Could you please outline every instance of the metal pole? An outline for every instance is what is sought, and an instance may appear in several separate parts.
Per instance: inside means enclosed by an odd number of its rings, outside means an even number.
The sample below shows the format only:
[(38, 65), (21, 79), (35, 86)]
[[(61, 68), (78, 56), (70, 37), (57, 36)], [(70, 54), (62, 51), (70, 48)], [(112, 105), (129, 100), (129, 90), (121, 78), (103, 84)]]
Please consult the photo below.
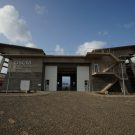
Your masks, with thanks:
[(123, 93), (125, 97), (125, 84), (124, 80), (124, 76), (123, 72), (124, 74), (123, 68), (123, 64), (121, 62), (121, 67), (122, 75), (122, 79), (123, 89)]
[(91, 72), (91, 65), (89, 65), (89, 92), (91, 92), (91, 74), (90, 76)]
[(8, 93), (9, 84), (10, 74), (10, 63), (11, 63), (9, 59), (9, 65), (8, 70), (9, 68), (8, 73), (9, 73), (8, 76), (7, 84), (6, 93)]

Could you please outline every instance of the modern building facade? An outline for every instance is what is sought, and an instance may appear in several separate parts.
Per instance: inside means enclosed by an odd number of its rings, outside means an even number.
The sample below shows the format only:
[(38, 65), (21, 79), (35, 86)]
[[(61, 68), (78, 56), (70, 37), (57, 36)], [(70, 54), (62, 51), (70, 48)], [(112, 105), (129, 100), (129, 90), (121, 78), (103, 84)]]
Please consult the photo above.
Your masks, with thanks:
[[(1, 61), (0, 68), (1, 72), (4, 70), (8, 70), (7, 74), (1, 73), (1, 76), (5, 76), (1, 80), (0, 87), (0, 91), (6, 90), (9, 91), (32, 90), (39, 91), (59, 91), (63, 90), (80, 91), (100, 91), (101, 93), (105, 93), (109, 91), (135, 92), (135, 70), (131, 59), (135, 53), (135, 45), (117, 47), (111, 48), (97, 49), (87, 53), (85, 56), (64, 56), (46, 55), (42, 49), (30, 48), (19, 46), (4, 44), (0, 44), (0, 52), (3, 57)], [(64, 86), (65, 84), (63, 78), (68, 78), (69, 82), (68, 86)]]

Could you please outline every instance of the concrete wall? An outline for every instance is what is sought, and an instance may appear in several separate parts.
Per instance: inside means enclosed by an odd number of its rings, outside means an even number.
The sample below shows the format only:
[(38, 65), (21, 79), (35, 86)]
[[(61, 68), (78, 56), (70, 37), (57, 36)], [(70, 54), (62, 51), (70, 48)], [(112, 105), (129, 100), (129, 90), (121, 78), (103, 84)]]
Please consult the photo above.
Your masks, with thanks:
[(77, 66), (77, 91), (85, 91), (85, 80), (89, 80), (89, 66)]
[(45, 83), (45, 90), (54, 91), (58, 90), (57, 89), (57, 66), (45, 66), (45, 81), (48, 80), (49, 80), (49, 85), (48, 87)]

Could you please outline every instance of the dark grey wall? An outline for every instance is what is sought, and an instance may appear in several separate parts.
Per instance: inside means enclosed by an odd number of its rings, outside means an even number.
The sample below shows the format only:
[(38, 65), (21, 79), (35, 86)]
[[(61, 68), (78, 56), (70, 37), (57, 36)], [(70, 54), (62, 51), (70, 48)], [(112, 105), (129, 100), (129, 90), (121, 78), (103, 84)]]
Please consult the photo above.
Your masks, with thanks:
[(41, 90), (42, 78), (42, 59), (40, 58), (14, 58), (9, 62), (9, 66), (8, 75), (7, 73), (6, 78), (2, 87), (0, 87), (0, 90), (5, 90), (7, 89), (7, 85), (8, 79), (9, 77), (9, 81), (8, 90), (20, 90), (20, 86), (21, 80), (30, 80), (30, 90)]

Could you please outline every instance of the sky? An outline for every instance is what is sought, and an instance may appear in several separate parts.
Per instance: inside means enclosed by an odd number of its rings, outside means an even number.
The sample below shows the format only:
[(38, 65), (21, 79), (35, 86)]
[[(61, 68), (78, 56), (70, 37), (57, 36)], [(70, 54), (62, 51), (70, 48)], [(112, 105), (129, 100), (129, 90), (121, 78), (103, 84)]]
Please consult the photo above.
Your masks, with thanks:
[(135, 44), (135, 0), (0, 0), (0, 43), (8, 43), (12, 44), (25, 46), (30, 47), (34, 47), (43, 49), (46, 54), (67, 55), (85, 55), (87, 51), (92, 51), (93, 49), (118, 46)]

